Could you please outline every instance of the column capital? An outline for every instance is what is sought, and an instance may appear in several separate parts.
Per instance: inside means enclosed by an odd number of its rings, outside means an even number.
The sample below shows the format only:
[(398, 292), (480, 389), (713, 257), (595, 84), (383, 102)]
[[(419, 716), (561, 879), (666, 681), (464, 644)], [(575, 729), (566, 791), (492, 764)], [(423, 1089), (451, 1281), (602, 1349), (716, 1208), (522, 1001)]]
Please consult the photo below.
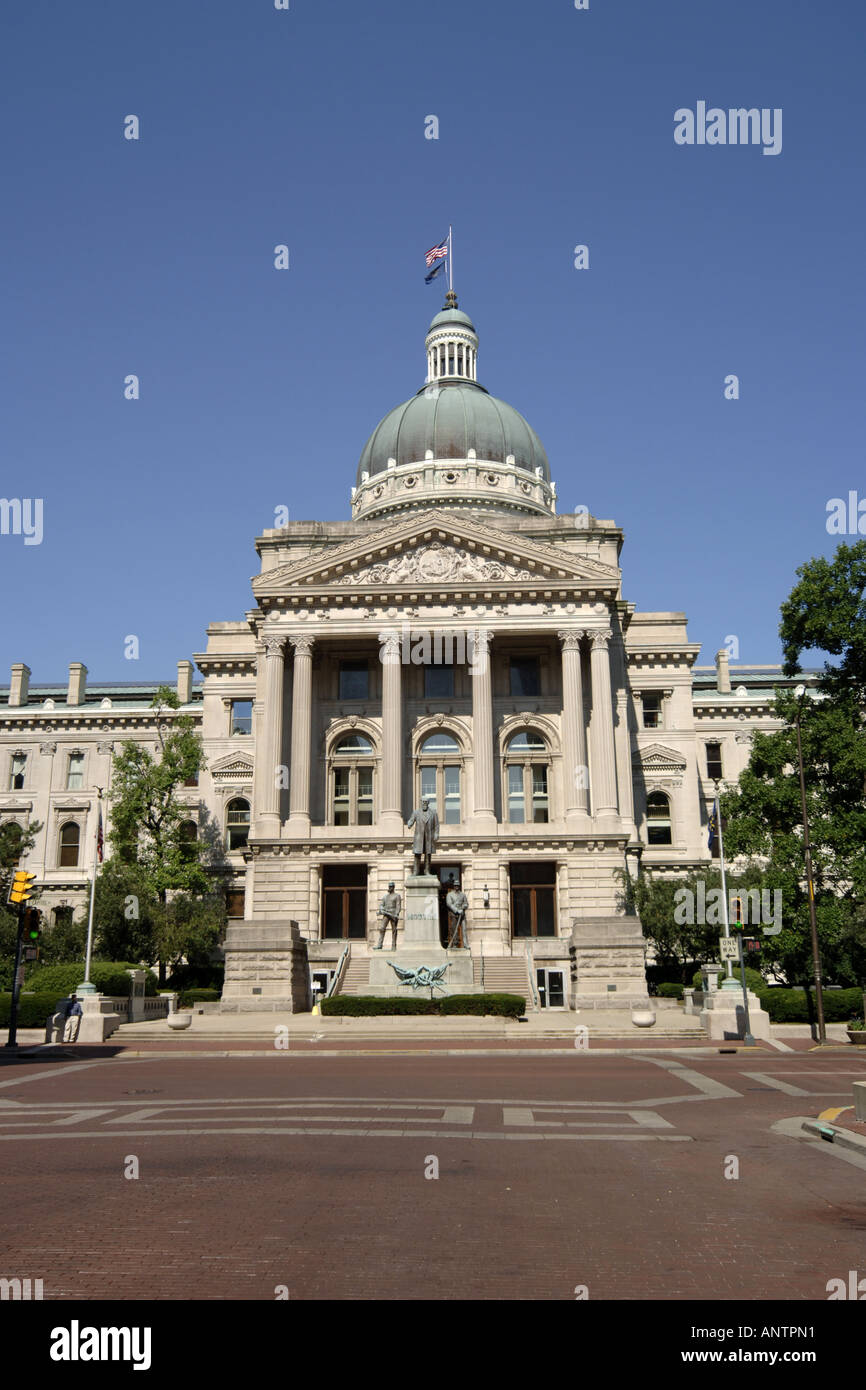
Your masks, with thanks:
[(282, 655), (284, 651), (286, 643), (288, 639), (286, 633), (275, 634), (267, 633), (262, 639), (265, 650), (268, 656), (273, 656)]
[(586, 629), (582, 628), (571, 628), (567, 629), (557, 629), (557, 636), (564, 650), (578, 650), (580, 645), (581, 640), (586, 634)]
[(591, 642), (593, 650), (607, 647), (612, 638), (612, 631), (610, 628), (590, 629)]
[(381, 645), (380, 660), (382, 664), (400, 664), (402, 660), (402, 634), (398, 628), (384, 629), (377, 634), (377, 638)]
[(312, 656), (315, 639), (314, 635), (289, 635), (288, 639), (291, 643), (294, 649), (296, 656)]

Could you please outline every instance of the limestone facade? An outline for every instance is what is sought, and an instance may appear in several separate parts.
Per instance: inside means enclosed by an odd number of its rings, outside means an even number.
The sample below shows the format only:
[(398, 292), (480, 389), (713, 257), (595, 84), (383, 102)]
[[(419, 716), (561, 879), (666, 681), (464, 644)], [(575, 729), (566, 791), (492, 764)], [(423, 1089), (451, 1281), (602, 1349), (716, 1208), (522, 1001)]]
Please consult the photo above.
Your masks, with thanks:
[[(746, 765), (753, 731), (773, 729), (773, 688), (786, 683), (778, 667), (730, 666), (727, 649), (701, 668), (682, 612), (640, 612), (622, 593), (622, 532), (613, 520), (555, 513), (555, 491), (531, 434), (532, 474), (507, 433), (498, 458), (479, 424), (479, 445), (456, 457), (431, 412), (431, 449), (402, 437), (387, 458), (368, 445), (353, 496), (351, 521), (291, 523), (259, 535), (252, 606), (242, 619), (210, 625), (205, 650), (178, 665), (177, 689), (203, 740), (208, 769), (182, 794), (199, 832), (220, 848), (214, 870), (228, 895), (233, 942), (278, 936), (306, 940), (312, 968), (327, 977), (350, 947), (351, 960), (362, 966), (378, 937), (376, 909), (391, 879), (400, 893), (413, 864), (407, 818), (424, 794), (435, 800), (442, 828), (433, 867), (443, 881), (452, 873), (469, 897), (469, 943), (478, 981), (484, 961), (526, 961), (544, 991), (558, 986), (536, 972), (559, 970), (565, 1007), (621, 1006), (646, 996), (641, 925), (623, 913), (617, 870), (646, 868), (678, 874), (710, 862), (706, 823), (716, 784), (730, 785)], [(27, 666), (16, 664), (0, 707), (0, 818), (44, 825), (27, 862), (43, 888), (40, 906), (49, 924), (62, 911), (84, 909), (95, 846), (97, 788), (109, 789), (111, 752), (128, 738), (158, 747), (152, 687), (127, 683), (89, 685), (85, 666), (73, 662), (67, 686), (32, 684)], [(473, 375), (452, 377), (438, 322), (426, 345), (436, 412), (452, 386), (474, 403), (477, 335), (454, 306), (437, 317), (463, 334), (458, 365)], [(267, 965), (248, 952), (229, 963), (233, 984), (249, 978), (273, 1008), (286, 991), (268, 988)]]

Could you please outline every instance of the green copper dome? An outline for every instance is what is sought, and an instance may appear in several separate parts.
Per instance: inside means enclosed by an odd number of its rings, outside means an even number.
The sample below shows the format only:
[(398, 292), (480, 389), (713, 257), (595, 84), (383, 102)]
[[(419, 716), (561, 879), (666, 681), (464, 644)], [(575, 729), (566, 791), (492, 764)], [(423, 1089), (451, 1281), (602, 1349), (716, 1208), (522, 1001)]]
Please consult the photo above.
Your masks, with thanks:
[[(397, 466), (423, 462), (430, 454), (433, 460), (465, 459), (472, 448), (478, 461), (504, 463), (512, 455), (516, 466), (533, 474), (538, 467), (545, 482), (551, 481), (546, 453), (537, 435), (520, 413), (507, 403), (491, 395), (476, 382), (453, 378), (427, 384), (413, 397), (391, 410), (376, 427), (363, 449), (358, 467), (357, 484), (362, 484), (364, 474), (373, 475), (387, 470), (389, 459), (394, 459)], [(466, 315), (446, 310), (434, 320), (431, 329), (443, 318), (445, 327), (455, 321), (444, 317), (453, 312), (459, 320), (466, 320)]]

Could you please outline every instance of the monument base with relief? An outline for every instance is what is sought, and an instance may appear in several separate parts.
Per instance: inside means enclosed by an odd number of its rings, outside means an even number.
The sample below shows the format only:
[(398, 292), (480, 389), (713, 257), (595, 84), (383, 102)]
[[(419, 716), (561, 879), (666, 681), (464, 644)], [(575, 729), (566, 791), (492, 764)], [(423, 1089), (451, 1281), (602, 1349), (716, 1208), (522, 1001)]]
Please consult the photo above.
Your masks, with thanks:
[[(439, 930), (439, 879), (434, 875), (408, 875), (405, 881), (405, 913), (396, 951), (385, 949), (371, 953), (370, 962), (369, 988), (364, 992), (377, 996), (399, 996), (429, 998), (431, 987), (434, 999), (447, 995), (483, 993), (481, 987), (474, 984), (472, 960), (469, 949), (446, 949), (441, 946)], [(417, 972), (425, 968), (438, 977), (436, 984), (415, 986), (408, 980), (401, 984), (401, 975), (393, 966), (399, 967), (399, 972), (412, 972), (417, 982)], [(422, 974), (422, 981), (431, 978)]]

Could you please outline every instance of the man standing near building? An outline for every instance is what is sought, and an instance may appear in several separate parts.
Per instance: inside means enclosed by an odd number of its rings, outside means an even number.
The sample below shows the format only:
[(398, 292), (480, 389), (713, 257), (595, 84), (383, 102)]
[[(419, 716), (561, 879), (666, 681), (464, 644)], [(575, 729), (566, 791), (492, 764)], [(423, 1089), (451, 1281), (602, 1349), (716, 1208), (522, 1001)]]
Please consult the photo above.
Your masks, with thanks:
[(83, 1009), (74, 992), (70, 997), (65, 1010), (65, 1020), (63, 1038), (64, 1043), (76, 1043)]
[(397, 933), (398, 921), (402, 906), (401, 895), (395, 892), (395, 884), (392, 880), (388, 886), (388, 891), (382, 898), (378, 912), (381, 919), (378, 944), (373, 949), (382, 950), (386, 928), (390, 924), (392, 931), (392, 951), (397, 949)]

